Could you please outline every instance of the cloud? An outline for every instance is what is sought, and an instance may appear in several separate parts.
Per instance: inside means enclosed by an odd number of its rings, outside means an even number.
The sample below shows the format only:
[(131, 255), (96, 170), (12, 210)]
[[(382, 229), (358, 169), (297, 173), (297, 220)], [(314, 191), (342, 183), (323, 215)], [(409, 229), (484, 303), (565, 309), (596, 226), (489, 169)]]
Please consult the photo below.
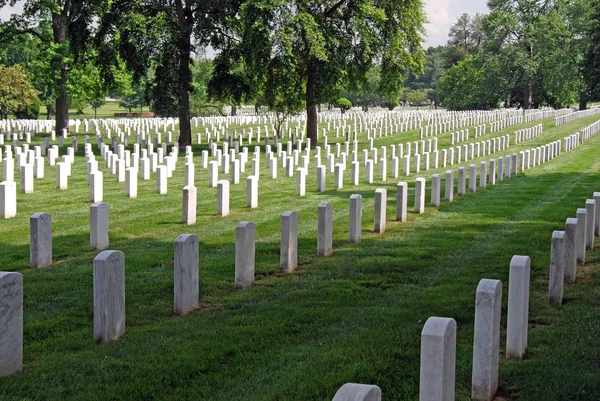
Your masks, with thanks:
[(425, 26), (427, 35), (424, 44), (425, 47), (442, 45), (446, 44), (450, 27), (457, 19), (461, 14), (466, 13), (473, 15), (476, 13), (487, 13), (488, 11), (486, 0), (423, 0), (425, 12), (428, 22)]
[(23, 10), (23, 6), (22, 2), (18, 2), (14, 7), (12, 6), (7, 6), (0, 8), (0, 21), (6, 21), (10, 18), (12, 14), (18, 14), (22, 13)]

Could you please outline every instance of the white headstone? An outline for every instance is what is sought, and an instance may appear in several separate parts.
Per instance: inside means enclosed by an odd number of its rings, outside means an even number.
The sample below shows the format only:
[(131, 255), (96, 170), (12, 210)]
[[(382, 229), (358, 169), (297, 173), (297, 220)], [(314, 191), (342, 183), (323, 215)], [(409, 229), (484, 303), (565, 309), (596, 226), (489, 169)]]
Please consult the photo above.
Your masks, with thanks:
[(108, 226), (109, 218), (109, 211), (108, 204), (104, 203), (93, 203), (90, 207), (90, 248), (94, 250), (103, 250), (107, 248), (109, 244)]
[(476, 303), (474, 329), (473, 364), (472, 373), (472, 399), (476, 400), (487, 401), (493, 400), (498, 387), (499, 355), (500, 329), (502, 302), (502, 283), (498, 280), (481, 279), (476, 292)]
[(177, 315), (184, 315), (199, 307), (199, 240), (197, 236), (193, 234), (182, 234), (176, 238), (174, 246), (174, 313)]
[(381, 233), (385, 232), (386, 226), (387, 199), (387, 190), (383, 188), (378, 188), (375, 192), (375, 201), (374, 224), (374, 233)]
[(317, 254), (320, 256), (330, 256), (332, 252), (333, 218), (332, 213), (332, 202), (321, 202), (318, 206), (318, 239)]
[(52, 219), (50, 214), (42, 212), (38, 212), (33, 214), (30, 218), (30, 266), (34, 268), (45, 267), (52, 264)]
[(105, 250), (95, 257), (93, 263), (94, 310), (94, 338), (95, 342), (100, 343), (115, 340), (124, 334), (125, 330), (125, 286), (124, 263), (124, 255), (121, 251)]
[(21, 274), (14, 272), (0, 272), (0, 377), (12, 375), (21, 371), (23, 366), (23, 278)]
[(281, 217), (281, 238), (280, 261), (280, 267), (284, 273), (292, 273), (297, 266), (298, 242), (298, 214), (294, 211), (285, 211)]
[(454, 319), (438, 317), (431, 317), (426, 321), (421, 334), (420, 379), (420, 401), (453, 401), (455, 398), (455, 371), (456, 349), (456, 323)]
[(236, 228), (235, 262), (235, 285), (236, 289), (246, 289), (252, 287), (254, 284), (255, 260), (255, 225), (251, 222), (240, 222)]
[(521, 256), (515, 255), (512, 259), (510, 265), (509, 285), (508, 306), (506, 356), (522, 359), (525, 353), (527, 344), (529, 297), (530, 269), (530, 258), (527, 256)]

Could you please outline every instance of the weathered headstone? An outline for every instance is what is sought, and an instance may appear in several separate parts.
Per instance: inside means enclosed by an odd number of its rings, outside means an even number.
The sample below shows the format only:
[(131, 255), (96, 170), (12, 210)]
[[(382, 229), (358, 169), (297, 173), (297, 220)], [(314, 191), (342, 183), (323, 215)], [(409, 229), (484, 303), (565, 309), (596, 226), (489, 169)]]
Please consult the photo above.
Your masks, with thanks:
[(460, 196), (464, 196), (466, 192), (466, 174), (465, 167), (459, 167), (458, 172), (458, 195)]
[(472, 192), (476, 192), (477, 184), (476, 165), (472, 163), (469, 167), (469, 191)]
[(93, 203), (90, 207), (90, 248), (94, 250), (103, 250), (107, 248), (109, 244), (108, 224), (109, 220), (109, 209), (108, 204), (99, 202), (101, 203)]
[(527, 346), (528, 318), (529, 302), (530, 267), (530, 258), (527, 256), (522, 256), (514, 255), (510, 264), (509, 285), (508, 306), (506, 354), (507, 358), (514, 357), (522, 360), (525, 353)]
[(554, 231), (552, 236), (551, 249), (551, 262), (550, 269), (549, 292), (549, 303), (555, 305), (560, 305), (562, 302), (565, 276), (566, 258), (566, 236), (564, 231)]
[(297, 266), (298, 246), (298, 214), (294, 211), (285, 211), (281, 217), (281, 232), (280, 267), (284, 273), (292, 273)]
[(502, 297), (502, 283), (498, 280), (481, 279), (476, 292), (476, 303), (474, 329), (473, 364), (472, 373), (472, 399), (476, 400), (489, 401), (493, 400), (498, 387), (499, 355), (500, 330)]
[(415, 182), (415, 204), (414, 209), (415, 213), (419, 214), (423, 214), (425, 210), (425, 198), (426, 180), (422, 177), (418, 177)]
[(317, 254), (320, 256), (330, 256), (332, 252), (333, 218), (332, 213), (332, 202), (321, 202), (318, 206), (318, 235)]
[(14, 272), (0, 272), (0, 377), (12, 375), (21, 371), (23, 366), (23, 278), (21, 274)]
[(349, 242), (355, 243), (359, 243), (361, 241), (362, 225), (362, 196), (359, 194), (354, 194), (350, 196), (350, 211), (349, 234)]
[(445, 200), (451, 202), (453, 201), (454, 193), (454, 171), (452, 170), (447, 170), (446, 172), (445, 189)]
[(586, 224), (586, 249), (590, 250), (593, 249), (595, 240), (595, 224), (596, 218), (595, 214), (596, 208), (596, 201), (593, 199), (587, 199), (586, 202), (587, 217)]
[(382, 188), (378, 188), (375, 192), (375, 200), (374, 223), (374, 233), (381, 233), (385, 232), (386, 227), (387, 195), (387, 190)]
[(431, 206), (434, 207), (439, 207), (441, 202), (440, 200), (441, 198), (441, 182), (440, 175), (438, 174), (434, 174), (432, 175), (431, 198)]
[(577, 262), (581, 264), (585, 264), (586, 252), (586, 241), (587, 213), (587, 209), (583, 208), (578, 208), (576, 216), (578, 221), (577, 228), (577, 237), (576, 241), (577, 255)]
[(570, 282), (574, 282), (576, 278), (577, 266), (577, 253), (578, 219), (574, 218), (567, 218), (565, 226), (565, 259), (564, 280)]
[(397, 185), (396, 208), (396, 220), (401, 222), (405, 222), (407, 217), (407, 212), (408, 184), (405, 182), (399, 182)]
[(485, 161), (482, 161), (480, 164), (480, 182), (479, 186), (482, 188), (486, 188), (487, 182), (487, 165)]
[(115, 340), (124, 334), (125, 330), (125, 286), (124, 263), (124, 255), (121, 251), (105, 250), (95, 257), (93, 263), (94, 317), (94, 339), (96, 343), (100, 343)]
[(337, 391), (332, 401), (381, 401), (381, 389), (374, 385), (370, 385), (351, 383), (346, 383)]
[(254, 285), (255, 259), (255, 224), (251, 222), (240, 222), (236, 228), (235, 262), (235, 289), (246, 289), (251, 287)]
[(419, 397), (420, 401), (453, 401), (455, 398), (455, 371), (456, 349), (456, 323), (454, 319), (438, 317), (430, 317), (426, 322), (423, 328), (421, 335), (420, 372), (420, 393)]
[(196, 211), (197, 207), (197, 188), (194, 186), (186, 186), (183, 188), (182, 209), (182, 223), (188, 225), (192, 225), (196, 223), (196, 219), (197, 215)]
[(34, 268), (46, 267), (52, 264), (52, 219), (50, 214), (42, 212), (38, 212), (33, 214), (30, 218), (30, 266)]
[(177, 315), (184, 315), (198, 308), (199, 304), (199, 240), (197, 236), (193, 234), (182, 234), (177, 237), (174, 244), (174, 313)]
[(593, 199), (594, 197), (596, 207), (595, 212), (595, 219), (594, 230), (595, 236), (596, 236), (600, 235), (600, 192), (594, 192), (593, 195)]

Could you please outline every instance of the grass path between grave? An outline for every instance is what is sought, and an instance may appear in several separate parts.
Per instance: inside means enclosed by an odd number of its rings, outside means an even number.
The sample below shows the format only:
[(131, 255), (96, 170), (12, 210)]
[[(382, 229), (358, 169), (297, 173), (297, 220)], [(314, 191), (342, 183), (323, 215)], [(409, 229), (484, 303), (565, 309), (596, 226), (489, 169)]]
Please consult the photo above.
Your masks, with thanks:
[[(0, 399), (163, 400), (327, 400), (345, 382), (375, 383), (382, 388), (385, 400), (411, 400), (418, 399), (420, 332), (428, 316), (453, 317), (457, 322), (457, 400), (469, 400), (470, 388), (475, 288), (481, 278), (501, 279), (503, 284), (503, 331), (505, 326), (509, 261), (515, 253), (532, 257), (529, 348), (525, 361), (508, 361), (501, 356), (500, 377), (501, 394), (511, 400), (596, 400), (600, 398), (600, 294), (599, 251), (590, 252), (576, 282), (565, 287), (565, 304), (558, 308), (546, 305), (551, 232), (564, 229), (564, 223), (600, 186), (600, 134), (577, 149), (497, 185), (426, 210), (425, 216), (410, 214), (407, 223), (393, 223), (395, 180), (351, 187), (315, 194), (313, 177), (308, 178), (306, 198), (294, 197), (294, 178), (283, 177), (272, 183), (263, 158), (259, 210), (245, 210), (245, 185), (232, 186), (232, 216), (215, 218), (215, 189), (199, 186), (198, 225), (179, 225), (183, 159), (164, 198), (154, 194), (154, 181), (139, 182), (139, 199), (125, 199), (122, 186), (105, 172), (105, 200), (110, 206), (111, 248), (125, 252), (127, 329), (125, 338), (99, 346), (92, 343), (92, 260), (96, 253), (88, 250), (88, 196), (83, 159), (80, 151), (67, 192), (54, 190), (54, 171), (46, 167), (46, 179), (36, 181), (36, 193), (19, 197), (18, 217), (0, 222), (2, 270), (19, 271), (24, 275), (25, 303), (24, 373), (0, 380)], [(173, 240), (186, 231), (200, 235), (201, 309), (185, 317), (173, 317)], [(257, 286), (244, 292), (233, 292), (234, 226), (244, 219), (257, 223)], [(51, 212), (54, 224), (54, 265), (40, 270), (28, 269), (28, 218), (36, 211)], [(292, 275), (281, 275), (278, 269), (280, 214), (287, 209), (299, 212), (299, 270)], [(334, 202), (334, 255), (328, 258), (316, 257), (316, 214), (319, 201)], [(545, 135), (510, 149), (510, 153), (558, 139), (598, 120), (592, 117), (554, 128), (551, 119), (543, 120)], [(348, 200), (352, 193), (363, 194), (363, 243), (347, 244)], [(372, 233), (374, 188), (388, 187), (388, 230), (383, 234)], [(431, 175), (445, 169), (422, 172), (428, 180), (427, 200), (429, 204)], [(207, 173), (196, 164), (197, 181), (204, 184)], [(414, 195), (414, 174), (407, 178), (411, 203)], [(397, 138), (382, 138), (375, 146), (400, 142)], [(506, 346), (502, 332), (501, 351)]]

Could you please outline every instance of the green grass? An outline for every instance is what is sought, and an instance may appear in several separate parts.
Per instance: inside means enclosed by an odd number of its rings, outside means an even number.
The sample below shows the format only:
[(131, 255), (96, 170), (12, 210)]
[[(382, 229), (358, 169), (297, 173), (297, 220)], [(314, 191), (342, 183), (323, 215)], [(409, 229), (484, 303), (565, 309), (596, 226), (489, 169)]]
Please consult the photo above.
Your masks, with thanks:
[[(347, 172), (344, 189), (317, 194), (312, 158), (305, 197), (294, 196), (295, 179), (285, 177), (281, 168), (278, 181), (271, 181), (263, 154), (259, 187), (259, 209), (245, 209), (245, 172), (239, 185), (231, 186), (231, 216), (216, 218), (216, 189), (206, 187), (207, 172), (200, 168), (199, 152), (207, 145), (195, 145), (198, 198), (198, 224), (181, 226), (182, 155), (165, 196), (155, 195), (155, 181), (138, 181), (138, 199), (125, 198), (123, 183), (117, 183), (105, 168), (104, 199), (110, 206), (110, 248), (125, 252), (126, 290), (126, 335), (117, 341), (96, 346), (93, 341), (92, 261), (97, 253), (89, 250), (89, 206), (82, 144), (66, 191), (55, 190), (55, 171), (47, 166), (45, 179), (35, 181), (35, 194), (18, 196), (18, 216), (13, 219), (0, 221), (1, 269), (24, 274), (24, 371), (17, 376), (0, 378), (1, 400), (44, 399), (299, 400), (327, 400), (346, 382), (379, 384), (386, 400), (413, 400), (418, 399), (420, 332), (428, 316), (454, 317), (458, 324), (456, 380), (457, 400), (469, 400), (475, 291), (481, 278), (500, 279), (504, 283), (501, 351), (505, 348), (506, 309), (509, 261), (514, 254), (530, 255), (532, 262), (529, 347), (525, 361), (508, 361), (501, 356), (500, 385), (503, 396), (525, 400), (596, 400), (600, 398), (599, 271), (600, 252), (589, 252), (586, 267), (580, 268), (577, 283), (566, 286), (564, 306), (556, 307), (546, 305), (551, 232), (564, 229), (564, 223), (600, 186), (600, 134), (581, 147), (496, 185), (426, 210), (424, 215), (409, 214), (407, 223), (393, 222), (395, 182), (409, 181), (409, 211), (414, 199), (414, 175), (381, 183), (375, 168), (375, 184), (352, 187)], [(173, 241), (181, 233), (196, 233), (200, 238), (200, 310), (183, 317), (173, 317)], [(233, 290), (235, 225), (242, 220), (256, 222), (256, 287), (245, 291)], [(39, 211), (52, 213), (54, 265), (38, 270), (29, 269), (29, 215)], [(299, 269), (289, 276), (279, 273), (280, 214), (288, 209), (299, 213)], [(334, 254), (327, 258), (316, 256), (317, 204), (323, 200), (334, 203)], [(510, 153), (561, 138), (596, 121), (592, 116), (555, 128), (552, 119), (543, 120), (545, 135), (510, 148)], [(359, 245), (347, 243), (349, 196), (354, 193), (363, 194), (363, 240)], [(383, 234), (372, 233), (374, 190), (379, 187), (388, 188), (388, 230)], [(375, 140), (376, 146), (416, 140), (415, 131)], [(428, 181), (426, 204), (430, 201), (431, 175), (447, 169), (421, 172)], [(449, 134), (439, 136), (440, 147), (447, 147)], [(494, 134), (511, 133), (517, 128), (535, 125), (537, 121)], [(333, 175), (327, 174), (327, 187), (333, 188)]]
[[(115, 118), (114, 113), (125, 113), (129, 111), (119, 106), (119, 102), (108, 102), (97, 109), (97, 117), (95, 117), (94, 109), (90, 107), (83, 108), (83, 114), (78, 114), (78, 110), (73, 109), (69, 110), (69, 119), (91, 119), (96, 118), (100, 119), (109, 118)], [(46, 115), (47, 111), (46, 106), (42, 105), (40, 108), (39, 119), (46, 119)], [(148, 107), (145, 107), (141, 110), (145, 112), (149, 111)], [(131, 111), (134, 112), (140, 112), (139, 108)]]

